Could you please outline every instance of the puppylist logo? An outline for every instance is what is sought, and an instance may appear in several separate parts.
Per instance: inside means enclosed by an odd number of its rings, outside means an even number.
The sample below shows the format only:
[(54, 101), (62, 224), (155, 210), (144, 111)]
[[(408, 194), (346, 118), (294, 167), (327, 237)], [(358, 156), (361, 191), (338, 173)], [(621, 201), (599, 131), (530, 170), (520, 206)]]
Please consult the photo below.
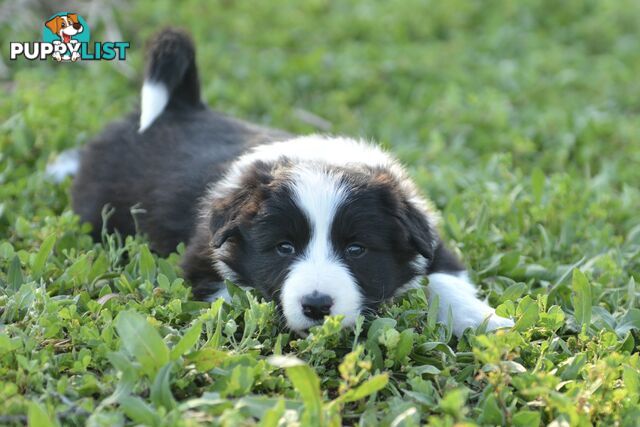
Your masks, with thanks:
[(52, 16), (44, 22), (43, 29), (42, 42), (10, 42), (10, 60), (15, 60), (20, 57), (30, 60), (45, 60), (50, 57), (59, 62), (75, 62), (79, 60), (126, 60), (126, 51), (130, 46), (130, 42), (118, 41), (95, 42), (91, 45), (89, 27), (83, 17), (75, 13), (61, 12)]

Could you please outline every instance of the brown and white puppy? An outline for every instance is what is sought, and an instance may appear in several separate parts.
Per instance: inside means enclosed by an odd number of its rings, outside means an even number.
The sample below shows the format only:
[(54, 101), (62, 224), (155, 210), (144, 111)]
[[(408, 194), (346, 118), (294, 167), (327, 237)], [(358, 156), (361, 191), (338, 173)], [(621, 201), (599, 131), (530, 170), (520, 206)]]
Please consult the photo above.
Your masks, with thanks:
[(111, 125), (84, 149), (73, 189), (73, 207), (83, 220), (92, 223), (95, 238), (99, 238), (102, 225), (101, 211), (107, 203), (116, 209), (107, 226), (127, 235), (136, 232), (130, 208), (137, 204), (147, 212), (136, 218), (140, 231), (148, 235), (153, 249), (162, 254), (172, 252), (180, 242), (188, 243), (182, 266), (196, 298), (209, 300), (226, 295), (224, 278), (258, 290), (267, 298), (276, 300), (290, 329), (301, 332), (322, 321), (325, 315), (344, 315), (344, 325), (353, 325), (358, 315), (376, 308), (380, 303), (420, 284), (425, 275), (429, 277), (428, 293), (439, 298), (439, 319), (446, 322), (451, 311), (453, 331), (458, 335), (488, 319), (488, 329), (511, 326), (513, 321), (497, 316), (492, 308), (478, 298), (463, 266), (443, 244), (436, 231), (436, 213), (392, 155), (369, 143), (348, 138), (314, 135), (297, 138), (281, 131), (260, 127), (212, 112), (201, 101), (194, 46), (188, 36), (177, 30), (165, 30), (153, 41), (149, 53), (146, 79), (142, 90), (141, 111)]
[[(74, 13), (68, 13), (70, 14), (55, 16), (44, 24), (53, 33), (59, 36), (61, 40), (54, 41), (54, 44), (58, 44), (62, 43), (69, 44), (75, 44), (79, 42), (72, 37), (85, 30), (78, 19), (78, 15)], [(58, 52), (54, 52), (53, 56), (57, 61), (68, 60), (75, 61), (80, 58), (80, 53), (76, 51), (71, 53), (72, 54), (67, 53), (63, 56)]]

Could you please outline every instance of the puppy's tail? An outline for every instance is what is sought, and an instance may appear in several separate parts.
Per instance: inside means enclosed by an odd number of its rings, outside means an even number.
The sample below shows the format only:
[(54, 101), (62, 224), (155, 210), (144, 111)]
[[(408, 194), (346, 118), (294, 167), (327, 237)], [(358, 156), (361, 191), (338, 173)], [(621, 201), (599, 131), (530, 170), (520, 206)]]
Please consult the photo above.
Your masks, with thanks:
[(151, 40), (149, 45), (145, 78), (141, 93), (141, 109), (139, 133), (143, 132), (162, 114), (165, 109), (175, 108), (202, 107), (200, 96), (200, 88), (197, 69), (195, 61), (195, 49), (192, 39), (185, 31), (173, 28), (168, 28), (163, 30)]

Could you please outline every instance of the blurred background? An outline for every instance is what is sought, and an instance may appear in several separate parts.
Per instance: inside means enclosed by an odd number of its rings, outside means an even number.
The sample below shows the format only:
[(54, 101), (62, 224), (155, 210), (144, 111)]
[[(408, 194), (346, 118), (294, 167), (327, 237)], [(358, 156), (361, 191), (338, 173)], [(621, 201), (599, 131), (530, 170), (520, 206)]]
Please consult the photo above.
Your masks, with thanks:
[[(632, 0), (598, 1), (443, 1), (393, 0), (360, 2), (219, 0), (215, 1), (117, 0), (76, 2), (62, 1), (6, 0), (0, 7), (1, 60), (0, 139), (2, 166), (0, 233), (13, 233), (18, 217), (29, 218), (33, 227), (69, 209), (67, 188), (44, 182), (41, 172), (49, 160), (62, 149), (83, 145), (106, 124), (136, 106), (142, 79), (145, 41), (168, 24), (188, 29), (195, 39), (204, 97), (212, 108), (248, 120), (299, 133), (325, 132), (373, 139), (389, 148), (409, 165), (412, 175), (442, 210), (444, 235), (464, 251), (467, 261), (485, 281), (535, 280), (535, 288), (553, 286), (567, 266), (592, 262), (595, 274), (606, 274), (609, 286), (621, 286), (638, 267), (640, 155), (640, 70), (639, 40), (640, 2)], [(124, 40), (131, 43), (126, 62), (86, 61), (79, 63), (8, 61), (8, 41), (40, 40), (44, 20), (57, 11), (78, 12), (89, 22), (93, 41)]]

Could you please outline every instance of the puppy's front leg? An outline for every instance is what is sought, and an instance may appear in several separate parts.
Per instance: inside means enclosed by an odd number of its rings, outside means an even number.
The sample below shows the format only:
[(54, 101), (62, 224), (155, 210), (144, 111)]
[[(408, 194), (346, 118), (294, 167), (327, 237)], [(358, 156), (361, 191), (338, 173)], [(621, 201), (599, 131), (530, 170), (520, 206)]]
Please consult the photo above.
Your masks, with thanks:
[(206, 228), (200, 227), (188, 245), (181, 264), (185, 277), (191, 285), (194, 299), (202, 301), (214, 301), (219, 297), (226, 299), (230, 299), (227, 292), (223, 277), (214, 269), (210, 241), (211, 237)]
[(428, 275), (429, 280), (428, 291), (431, 297), (437, 295), (439, 299), (439, 305), (438, 320), (444, 323), (448, 322), (449, 310), (452, 314), (452, 326), (454, 334), (459, 337), (468, 327), (477, 328), (489, 316), (487, 330), (494, 330), (498, 328), (514, 326), (514, 322), (510, 319), (504, 318), (495, 314), (495, 310), (476, 296), (476, 288), (470, 281), (465, 271), (458, 272), (439, 272)]

